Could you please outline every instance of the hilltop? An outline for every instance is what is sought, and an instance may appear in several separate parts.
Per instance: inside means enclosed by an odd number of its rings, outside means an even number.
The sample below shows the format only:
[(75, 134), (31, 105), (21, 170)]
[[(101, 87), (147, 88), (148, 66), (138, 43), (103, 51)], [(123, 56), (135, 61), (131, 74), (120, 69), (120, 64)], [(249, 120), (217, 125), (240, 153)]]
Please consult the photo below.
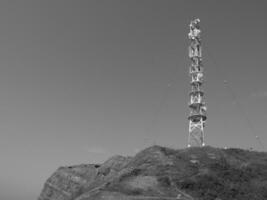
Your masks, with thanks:
[(230, 148), (231, 149), (222, 149), (211, 147), (196, 147), (177, 150), (159, 146), (152, 146), (138, 153), (132, 157), (116, 156), (112, 157), (102, 164), (83, 164), (74, 166), (62, 167), (55, 171), (52, 175), (46, 182), (38, 200), (146, 200), (170, 200), (174, 199), (189, 200), (252, 200), (262, 200), (267, 199), (267, 153)]

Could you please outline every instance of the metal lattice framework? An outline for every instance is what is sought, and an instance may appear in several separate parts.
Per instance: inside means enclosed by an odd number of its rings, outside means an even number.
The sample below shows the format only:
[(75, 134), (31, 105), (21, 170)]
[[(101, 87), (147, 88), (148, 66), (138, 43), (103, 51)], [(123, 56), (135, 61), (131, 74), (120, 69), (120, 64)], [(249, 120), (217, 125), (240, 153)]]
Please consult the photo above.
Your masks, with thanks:
[(188, 143), (188, 147), (197, 146), (205, 146), (204, 139), (204, 129), (207, 117), (206, 114), (206, 106), (204, 100), (204, 93), (202, 89), (203, 81), (203, 71), (202, 58), (201, 39), (200, 34), (201, 32), (199, 24), (200, 20), (195, 18), (190, 24), (190, 31), (188, 35), (190, 40), (189, 51), (189, 57), (191, 61), (191, 64), (189, 68), (189, 71), (191, 79), (191, 88), (189, 105), (190, 113), (188, 118), (189, 122), (189, 130)]

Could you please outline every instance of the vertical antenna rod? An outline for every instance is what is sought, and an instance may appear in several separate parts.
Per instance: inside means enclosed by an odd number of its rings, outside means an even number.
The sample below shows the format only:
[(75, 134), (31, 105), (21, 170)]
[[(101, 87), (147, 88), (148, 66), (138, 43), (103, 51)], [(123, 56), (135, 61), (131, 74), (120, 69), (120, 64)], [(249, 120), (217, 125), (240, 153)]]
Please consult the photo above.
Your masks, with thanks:
[(203, 73), (202, 56), (201, 41), (200, 34), (201, 32), (199, 24), (200, 20), (195, 18), (190, 24), (190, 31), (188, 35), (190, 41), (189, 50), (189, 57), (191, 61), (191, 64), (189, 68), (189, 72), (191, 79), (191, 91), (189, 94), (190, 98), (189, 105), (190, 113), (188, 118), (189, 122), (189, 130), (188, 143), (188, 147), (196, 146), (200, 147), (205, 145), (204, 140), (204, 129), (207, 117), (206, 112), (207, 108), (204, 101), (204, 93), (202, 89), (203, 81)]

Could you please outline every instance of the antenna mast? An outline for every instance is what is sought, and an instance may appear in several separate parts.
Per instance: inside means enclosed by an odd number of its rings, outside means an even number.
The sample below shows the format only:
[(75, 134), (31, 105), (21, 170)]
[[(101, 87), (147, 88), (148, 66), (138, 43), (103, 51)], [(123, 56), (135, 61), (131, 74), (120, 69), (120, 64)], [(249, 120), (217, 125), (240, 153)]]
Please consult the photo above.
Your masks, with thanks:
[(189, 105), (190, 113), (188, 118), (189, 122), (189, 130), (188, 143), (188, 147), (196, 146), (200, 147), (205, 145), (204, 140), (204, 129), (207, 117), (206, 114), (206, 106), (204, 100), (204, 93), (202, 89), (203, 81), (203, 75), (202, 54), (201, 41), (200, 34), (201, 32), (199, 24), (200, 20), (195, 18), (190, 24), (190, 31), (188, 35), (190, 41), (189, 50), (189, 57), (191, 61), (191, 65), (189, 68), (189, 72), (191, 79), (191, 91), (189, 95), (190, 97)]

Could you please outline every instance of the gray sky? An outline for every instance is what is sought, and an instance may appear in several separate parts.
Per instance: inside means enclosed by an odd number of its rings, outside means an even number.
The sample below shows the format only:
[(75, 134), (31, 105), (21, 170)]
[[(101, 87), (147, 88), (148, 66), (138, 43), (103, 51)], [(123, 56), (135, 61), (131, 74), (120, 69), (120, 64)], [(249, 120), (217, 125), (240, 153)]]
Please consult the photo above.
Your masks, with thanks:
[[(187, 44), (188, 23), (195, 17), (199, 17), (201, 21), (205, 74), (205, 86), (208, 110), (208, 118), (205, 138), (208, 145), (223, 147), (228, 146), (261, 149), (254, 136), (258, 134), (267, 151), (267, 138), (266, 131), (267, 111), (266, 56), (267, 14), (265, 1), (240, 0), (172, 1), (165, 0), (127, 1), (104, 0), (86, 1), (21, 1), (0, 1), (0, 155), (1, 161), (0, 184), (0, 199), (11, 200), (19, 199), (23, 200), (36, 199), (46, 179), (60, 166), (84, 163), (100, 162), (114, 154), (131, 155), (148, 145), (157, 144), (182, 148), (186, 146), (188, 132), (187, 105), (189, 88)], [(228, 80), (229, 86), (224, 86), (223, 81)]]

